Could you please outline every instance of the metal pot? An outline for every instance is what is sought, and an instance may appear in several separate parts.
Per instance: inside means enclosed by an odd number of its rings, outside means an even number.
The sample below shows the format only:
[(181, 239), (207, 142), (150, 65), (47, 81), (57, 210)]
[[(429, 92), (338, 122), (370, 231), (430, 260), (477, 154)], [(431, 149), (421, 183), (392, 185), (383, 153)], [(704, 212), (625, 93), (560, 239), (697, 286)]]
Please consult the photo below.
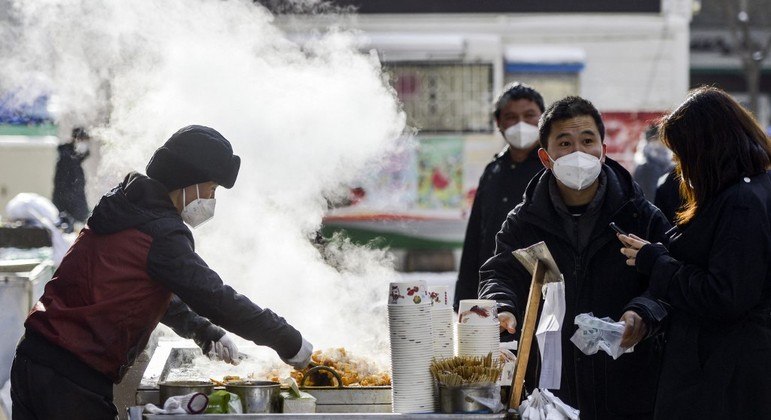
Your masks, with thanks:
[(267, 381), (242, 381), (229, 383), (224, 387), (227, 391), (238, 395), (242, 403), (244, 413), (275, 413), (280, 412), (280, 384), (275, 382)]
[(440, 383), (439, 388), (440, 409), (442, 413), (492, 413), (490, 408), (479, 403), (475, 398), (482, 398), (489, 399), (500, 398), (495, 384), (483, 385), (464, 385), (457, 387), (447, 387)]
[(208, 396), (213, 392), (214, 384), (207, 381), (167, 381), (159, 383), (159, 402), (161, 407), (169, 397), (174, 396), (186, 395), (191, 393), (200, 392)]

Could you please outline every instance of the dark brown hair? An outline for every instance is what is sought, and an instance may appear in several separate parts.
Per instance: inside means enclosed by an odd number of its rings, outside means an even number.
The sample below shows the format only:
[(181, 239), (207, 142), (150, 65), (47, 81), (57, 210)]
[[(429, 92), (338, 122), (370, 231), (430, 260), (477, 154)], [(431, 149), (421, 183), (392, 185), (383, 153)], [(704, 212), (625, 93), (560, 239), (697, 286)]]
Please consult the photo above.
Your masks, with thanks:
[(718, 194), (741, 178), (760, 174), (766, 171), (771, 163), (771, 143), (754, 117), (726, 92), (714, 87), (701, 87), (692, 91), (683, 103), (661, 121), (659, 131), (662, 142), (673, 151), (677, 165), (677, 170), (680, 181), (680, 192), (685, 201), (683, 208), (677, 214), (677, 223), (687, 223), (695, 216), (698, 210), (715, 198)]

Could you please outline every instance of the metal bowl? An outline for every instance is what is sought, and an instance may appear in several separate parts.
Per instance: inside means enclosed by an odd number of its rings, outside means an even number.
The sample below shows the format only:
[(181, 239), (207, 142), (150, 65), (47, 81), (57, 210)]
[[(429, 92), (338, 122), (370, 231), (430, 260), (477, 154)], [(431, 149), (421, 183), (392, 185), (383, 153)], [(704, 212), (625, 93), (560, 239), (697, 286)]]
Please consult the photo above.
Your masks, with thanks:
[(280, 412), (280, 384), (275, 382), (267, 381), (242, 381), (238, 382), (230, 382), (224, 387), (227, 391), (238, 395), (242, 403), (244, 413), (275, 413)]
[(200, 392), (208, 396), (213, 392), (214, 386), (211, 382), (205, 381), (166, 381), (158, 384), (159, 388), (159, 402), (161, 407), (169, 397), (173, 396), (186, 395), (191, 393)]

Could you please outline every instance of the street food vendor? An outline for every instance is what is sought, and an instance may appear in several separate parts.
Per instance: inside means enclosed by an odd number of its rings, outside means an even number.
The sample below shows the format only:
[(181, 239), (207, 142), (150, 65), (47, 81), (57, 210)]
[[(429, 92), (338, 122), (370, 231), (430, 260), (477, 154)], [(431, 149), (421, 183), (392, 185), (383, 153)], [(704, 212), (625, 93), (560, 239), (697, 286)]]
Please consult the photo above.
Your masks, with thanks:
[(118, 383), (143, 349), (159, 321), (167, 324), (183, 337), (192, 338), (207, 352), (213, 348), (226, 360), (236, 362), (237, 349), (225, 329), (255, 343), (273, 348), (285, 363), (299, 369), (308, 365), (313, 347), (299, 332), (271, 310), (261, 308), (223, 282), (195, 251), (192, 233), (186, 224), (194, 229), (214, 215), (216, 187), (233, 188), (241, 162), (227, 140), (213, 128), (193, 125), (179, 129), (153, 155), (146, 169), (147, 175), (132, 172), (115, 188), (103, 196), (25, 322), (26, 332), (18, 346), (11, 374), (11, 391), (14, 419), (114, 419), (118, 413), (113, 401), (113, 383)]

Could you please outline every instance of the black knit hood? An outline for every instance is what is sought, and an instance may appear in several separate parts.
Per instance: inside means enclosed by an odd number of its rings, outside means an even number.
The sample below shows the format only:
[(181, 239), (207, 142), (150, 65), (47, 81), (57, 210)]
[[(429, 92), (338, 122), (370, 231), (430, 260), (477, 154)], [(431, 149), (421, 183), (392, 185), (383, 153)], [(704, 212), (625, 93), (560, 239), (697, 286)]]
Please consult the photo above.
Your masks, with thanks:
[(125, 178), (122, 183), (103, 196), (88, 220), (88, 226), (97, 233), (106, 234), (118, 232), (127, 229), (137, 227), (150, 221), (162, 218), (176, 218), (182, 220), (168, 195), (168, 191), (164, 185), (157, 181), (136, 172), (131, 172)]

